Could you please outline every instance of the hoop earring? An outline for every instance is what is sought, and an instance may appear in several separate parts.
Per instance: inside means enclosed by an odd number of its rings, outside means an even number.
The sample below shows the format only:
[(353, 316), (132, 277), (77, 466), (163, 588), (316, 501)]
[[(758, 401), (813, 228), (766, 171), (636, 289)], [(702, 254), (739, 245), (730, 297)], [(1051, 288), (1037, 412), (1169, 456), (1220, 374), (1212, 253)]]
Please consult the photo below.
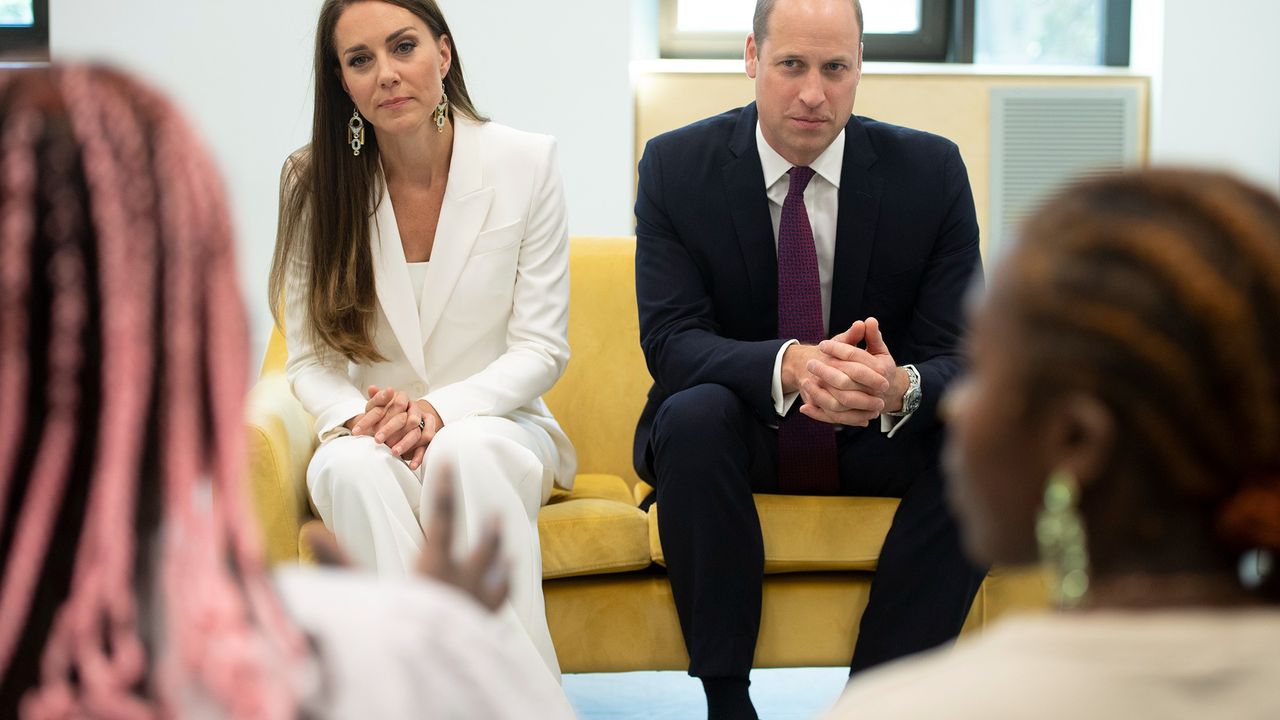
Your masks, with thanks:
[(348, 143), (353, 151), (353, 155), (359, 157), (361, 149), (365, 143), (365, 132), (363, 120), (360, 115), (357, 108), (355, 109), (351, 118), (348, 123), (348, 130), (347, 137)]
[(440, 101), (433, 112), (433, 119), (437, 128), (437, 133), (443, 133), (449, 106), (449, 100), (446, 92), (442, 88), (442, 96)]
[(1079, 488), (1077, 479), (1070, 471), (1059, 469), (1051, 473), (1046, 483), (1042, 508), (1037, 518), (1036, 532), (1041, 558), (1051, 573), (1050, 597), (1060, 609), (1072, 608), (1081, 604), (1089, 587), (1088, 567), (1089, 563), (1084, 526), (1077, 508), (1079, 501)]

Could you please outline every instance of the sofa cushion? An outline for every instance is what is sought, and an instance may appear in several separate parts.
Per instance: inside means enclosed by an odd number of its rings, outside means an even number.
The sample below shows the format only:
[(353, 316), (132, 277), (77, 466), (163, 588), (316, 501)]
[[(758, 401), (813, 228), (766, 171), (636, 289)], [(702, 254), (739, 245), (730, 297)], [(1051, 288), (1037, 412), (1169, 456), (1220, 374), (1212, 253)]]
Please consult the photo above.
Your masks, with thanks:
[(578, 475), (572, 493), (555, 493), (547, 505), (541, 509), (538, 520), (544, 579), (623, 572), (643, 569), (651, 564), (649, 545), (649, 528), (644, 513), (632, 504), (628, 487), (621, 477), (610, 475)]
[[(899, 501), (894, 498), (848, 497), (820, 497), (758, 494), (754, 496), (764, 539), (766, 573), (850, 570), (873, 570)], [(654, 562), (665, 565), (657, 523), (658, 504), (650, 507), (648, 517), (650, 549)]]

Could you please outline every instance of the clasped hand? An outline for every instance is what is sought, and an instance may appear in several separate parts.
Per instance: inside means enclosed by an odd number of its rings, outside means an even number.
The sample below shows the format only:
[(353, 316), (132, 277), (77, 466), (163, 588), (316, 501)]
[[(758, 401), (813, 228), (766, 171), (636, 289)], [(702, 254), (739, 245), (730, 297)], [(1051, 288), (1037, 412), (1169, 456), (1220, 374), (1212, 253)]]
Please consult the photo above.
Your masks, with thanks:
[[(864, 427), (885, 412), (894, 412), (901, 408), (901, 397), (905, 390), (905, 380), (885, 343), (876, 318), (854, 322), (848, 330), (815, 346), (792, 345), (784, 356), (784, 390), (789, 377), (792, 391), (799, 390), (803, 403), (799, 411), (807, 416), (826, 423)], [(856, 346), (865, 341), (865, 349)]]
[(391, 388), (381, 388), (371, 385), (367, 389), (369, 400), (363, 413), (349, 420), (346, 425), (354, 436), (371, 435), (377, 443), (388, 445), (394, 455), (405, 460), (413, 471), (421, 465), (427, 446), (444, 424), (434, 407), (425, 400), (410, 401), (406, 394)]

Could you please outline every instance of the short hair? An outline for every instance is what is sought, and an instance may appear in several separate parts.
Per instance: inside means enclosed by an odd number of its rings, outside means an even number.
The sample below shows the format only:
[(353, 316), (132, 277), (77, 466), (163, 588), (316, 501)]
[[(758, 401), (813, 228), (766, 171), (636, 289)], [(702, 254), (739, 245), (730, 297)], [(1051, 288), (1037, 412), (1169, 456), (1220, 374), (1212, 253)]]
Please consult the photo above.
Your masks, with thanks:
[[(753, 20), (752, 30), (757, 47), (762, 45), (768, 33), (768, 21), (778, 0), (757, 0)], [(858, 28), (858, 41), (862, 43), (864, 27), (863, 12), (860, 0), (852, 0), (855, 12)]]

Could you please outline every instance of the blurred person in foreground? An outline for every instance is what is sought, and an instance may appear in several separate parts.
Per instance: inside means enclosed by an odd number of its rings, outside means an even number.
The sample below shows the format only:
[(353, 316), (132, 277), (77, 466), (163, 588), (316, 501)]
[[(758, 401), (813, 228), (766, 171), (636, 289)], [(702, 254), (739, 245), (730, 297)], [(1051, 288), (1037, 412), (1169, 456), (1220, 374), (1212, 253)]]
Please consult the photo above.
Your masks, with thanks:
[(1086, 182), (1065, 192), (1035, 216), (1000, 265), (973, 315), (969, 374), (952, 397), (948, 495), (962, 524), (967, 552), (979, 563), (1047, 564), (1061, 613), (1008, 620), (951, 650), (917, 656), (852, 681), (832, 716), (868, 718), (1280, 718), (1280, 582), (1272, 564), (1280, 546), (1280, 204), (1273, 196), (1229, 177), (1204, 172), (1157, 170)]
[(246, 323), (236, 284), (230, 222), (216, 171), (185, 122), (163, 97), (121, 74), (88, 66), (0, 73), (0, 574), (0, 715), (26, 718), (291, 717), (570, 717), (563, 693), (547, 674), (527, 672), (541, 663), (531, 643), (514, 641), (491, 612), (507, 595), (495, 530), (464, 563), (452, 561), (449, 541), (453, 507), (448, 483), (441, 484), (434, 519), (442, 540), (426, 545), (419, 567), (429, 576), (378, 582), (368, 575), (321, 569), (291, 569), (267, 576), (241, 482), (242, 404), (247, 376)]

